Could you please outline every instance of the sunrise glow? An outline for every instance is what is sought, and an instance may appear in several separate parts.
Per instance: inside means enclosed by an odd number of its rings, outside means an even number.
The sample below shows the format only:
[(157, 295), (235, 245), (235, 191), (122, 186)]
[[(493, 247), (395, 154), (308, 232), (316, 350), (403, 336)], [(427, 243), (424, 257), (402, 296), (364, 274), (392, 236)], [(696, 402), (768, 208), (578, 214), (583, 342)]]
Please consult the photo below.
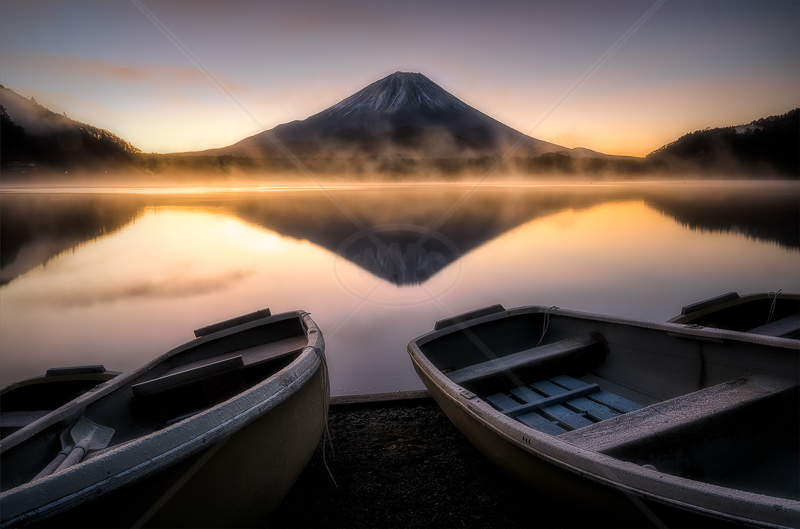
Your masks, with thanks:
[(604, 1), (463, 3), (459, 2), (364, 2), (360, 1), (237, 3), (40, 1), (4, 1), (0, 10), (0, 84), (57, 112), (117, 134), (145, 152), (169, 153), (223, 147), (282, 123), (305, 119), (394, 71), (421, 72), (466, 103), (525, 134), (567, 147), (583, 147), (610, 154), (642, 156), (694, 130), (747, 123), (754, 119), (787, 112), (800, 103), (800, 5), (796, 2), (641, 2)]

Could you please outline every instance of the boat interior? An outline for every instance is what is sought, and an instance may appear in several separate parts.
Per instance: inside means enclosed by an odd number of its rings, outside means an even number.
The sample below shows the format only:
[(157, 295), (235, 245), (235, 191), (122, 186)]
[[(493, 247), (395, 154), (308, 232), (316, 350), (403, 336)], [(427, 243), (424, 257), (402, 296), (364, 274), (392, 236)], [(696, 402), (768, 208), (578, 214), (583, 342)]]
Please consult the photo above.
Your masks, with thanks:
[(418, 341), (419, 349), (449, 380), (492, 405), (496, 410), (526, 426), (575, 446), (683, 478), (800, 501), (800, 462), (798, 368), (798, 349), (772, 348), (750, 343), (732, 342), (644, 327), (538, 312), (522, 313), (464, 326), (455, 321), (437, 324), (438, 329), (453, 328)]
[(66, 368), (48, 368), (46, 375), (12, 384), (0, 391), (0, 440), (58, 408), (62, 405), (92, 390), (97, 386), (119, 374), (120, 373), (107, 371), (102, 365), (76, 366)]
[(681, 316), (674, 318), (675, 322), (688, 323), (706, 327), (733, 330), (756, 334), (796, 339), (800, 339), (800, 297), (796, 294), (779, 294), (776, 299), (768, 294), (746, 296), (741, 298), (737, 293), (733, 292), (721, 296), (683, 307)]
[(182, 421), (223, 402), (255, 386), (294, 362), (309, 343), (300, 313), (289, 313), (271, 317), (246, 329), (209, 335), (174, 349), (161, 361), (137, 377), (127, 380), (119, 387), (56, 421), (30, 437), (3, 451), (0, 490), (4, 491), (39, 477), (39, 473), (57, 458), (58, 454), (73, 447), (75, 443), (68, 434), (85, 418), (111, 435), (105, 446), (96, 446), (83, 459), (89, 459), (123, 443), (132, 441)]

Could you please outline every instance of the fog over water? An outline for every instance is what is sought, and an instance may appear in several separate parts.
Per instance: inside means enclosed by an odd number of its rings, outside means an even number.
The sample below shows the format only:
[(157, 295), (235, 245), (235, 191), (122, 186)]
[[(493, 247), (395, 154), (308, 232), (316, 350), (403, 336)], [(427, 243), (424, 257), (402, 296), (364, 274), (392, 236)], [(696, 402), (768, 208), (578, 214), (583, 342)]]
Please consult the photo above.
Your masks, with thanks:
[(0, 193), (0, 348), (2, 355), (0, 386), (59, 365), (102, 363), (109, 369), (127, 371), (188, 340), (195, 328), (268, 306), (274, 313), (298, 309), (309, 311), (325, 333), (333, 395), (421, 389), (404, 348), (410, 340), (431, 329), (436, 320), (491, 304), (552, 306), (660, 321), (678, 314), (683, 305), (729, 291), (800, 291), (800, 191), (797, 183), (674, 183), (655, 184), (505, 185), (399, 185), (171, 190), (138, 189), (6, 190)]

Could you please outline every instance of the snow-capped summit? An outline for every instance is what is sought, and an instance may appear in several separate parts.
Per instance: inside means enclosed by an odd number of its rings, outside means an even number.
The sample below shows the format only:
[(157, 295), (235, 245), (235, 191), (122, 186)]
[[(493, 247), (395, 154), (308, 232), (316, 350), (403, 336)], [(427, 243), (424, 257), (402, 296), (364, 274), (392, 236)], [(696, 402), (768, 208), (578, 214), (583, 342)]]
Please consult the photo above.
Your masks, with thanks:
[(328, 115), (334, 115), (345, 116), (352, 113), (391, 112), (409, 108), (424, 109), (432, 109), (456, 111), (464, 109), (468, 106), (420, 73), (408, 73), (399, 71), (373, 83), (328, 109)]
[(569, 149), (529, 137), (495, 120), (463, 102), (420, 73), (396, 72), (373, 83), (336, 104), (304, 120), (279, 125), (270, 130), (250, 137), (228, 147), (202, 152), (211, 155), (227, 154), (250, 157), (272, 157), (285, 155), (287, 149), (297, 156), (321, 156), (348, 157), (368, 155), (397, 155), (422, 158), (442, 158), (505, 154), (513, 149), (515, 155), (532, 156)]

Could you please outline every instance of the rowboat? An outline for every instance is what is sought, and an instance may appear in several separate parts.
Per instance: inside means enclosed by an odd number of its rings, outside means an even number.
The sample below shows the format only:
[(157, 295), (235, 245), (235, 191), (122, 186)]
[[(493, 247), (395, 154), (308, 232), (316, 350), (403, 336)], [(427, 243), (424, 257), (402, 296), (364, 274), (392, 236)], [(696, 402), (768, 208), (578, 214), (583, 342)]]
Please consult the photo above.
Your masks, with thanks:
[(537, 498), (556, 500), (573, 512), (581, 506), (598, 519), (613, 520), (613, 525), (706, 526), (713, 520), (762, 527), (798, 527), (800, 520), (799, 390), (800, 344), (797, 340), (667, 323), (655, 323), (538, 306), (509, 309), (497, 305), (437, 322), (434, 330), (410, 342), (407, 348), (416, 372), (447, 416), (484, 455), (537, 492)]
[(800, 339), (800, 293), (783, 293), (779, 291), (754, 293), (741, 296), (735, 291), (684, 306), (680, 315), (671, 318), (669, 322), (725, 329), (764, 335)]
[(37, 376), (10, 384), (0, 390), (0, 439), (26, 426), (72, 400), (120, 374), (116, 371), (107, 371), (103, 365), (87, 365), (81, 366), (58, 367), (47, 369), (45, 375)]
[(168, 352), (136, 370), (121, 375), (0, 441), (0, 523), (5, 527), (41, 523), (53, 526), (193, 526), (251, 526), (264, 524), (310, 459), (325, 428), (329, 391), (322, 333), (308, 313), (300, 311), (271, 315), (268, 309), (194, 331), (197, 338)]

